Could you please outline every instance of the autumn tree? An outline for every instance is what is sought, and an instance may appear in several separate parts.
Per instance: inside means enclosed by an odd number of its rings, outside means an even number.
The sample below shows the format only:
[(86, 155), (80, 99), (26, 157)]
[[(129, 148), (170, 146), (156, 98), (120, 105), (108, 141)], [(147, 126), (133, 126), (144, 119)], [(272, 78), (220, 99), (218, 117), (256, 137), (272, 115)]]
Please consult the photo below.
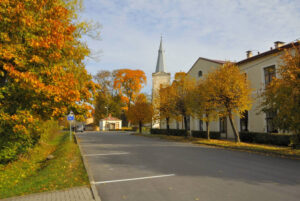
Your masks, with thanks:
[(251, 107), (251, 93), (250, 84), (244, 74), (240, 72), (239, 68), (233, 63), (227, 62), (223, 66), (219, 68), (215, 71), (207, 75), (207, 79), (209, 80), (209, 86), (213, 88), (211, 88), (214, 97), (214, 104), (219, 105), (218, 112), (220, 116), (227, 116), (229, 119), (235, 136), (236, 142), (240, 142), (239, 133), (233, 121), (233, 114), (240, 116), (245, 110), (249, 110)]
[(220, 104), (215, 101), (215, 97), (211, 82), (213, 82), (214, 81), (209, 78), (205, 78), (207, 79), (201, 80), (198, 82), (196, 87), (191, 91), (189, 96), (187, 96), (191, 99), (188, 101), (190, 109), (191, 110), (193, 114), (206, 123), (207, 140), (208, 139), (210, 139), (210, 122), (215, 120), (218, 119), (218, 109), (219, 105)]
[[(25, 140), (20, 140), (19, 146), (16, 139), (24, 138), (29, 133), (37, 133), (36, 129), (35, 122), (52, 118), (56, 119), (65, 116), (71, 108), (78, 118), (83, 119), (91, 110), (90, 104), (92, 97), (92, 92), (97, 86), (91, 81), (92, 77), (87, 72), (84, 65), (83, 60), (89, 53), (87, 46), (79, 40), (82, 34), (86, 31), (88, 26), (84, 23), (76, 21), (77, 1), (51, 0), (29, 0), (25, 1), (13, 0), (2, 0), (0, 4), (0, 120), (1, 124), (0, 135), (8, 141), (13, 138), (16, 141), (11, 143), (12, 146), (16, 145), (20, 148), (14, 148), (16, 153), (24, 146)], [(29, 142), (32, 137), (28, 137)], [(3, 151), (0, 144), (1, 153)]]
[(289, 131), (295, 134), (300, 134), (300, 50), (299, 41), (290, 49), (285, 49), (282, 56), (281, 55), (282, 62), (278, 70), (279, 77), (273, 78), (272, 82), (268, 85), (263, 93), (263, 102), (262, 107), (263, 111), (276, 111), (276, 115), (274, 119), (274, 123), (276, 127), (285, 131)]
[(193, 91), (193, 90), (196, 85), (195, 80), (183, 72), (179, 72), (175, 74), (175, 79), (173, 82), (171, 87), (173, 88), (174, 92), (174, 97), (173, 101), (174, 105), (174, 114), (178, 117), (182, 117), (184, 121), (184, 124), (185, 128), (187, 134), (188, 132), (188, 116), (192, 115), (191, 107), (189, 107), (189, 96), (191, 91)]
[(136, 98), (133, 105), (130, 107), (127, 113), (127, 116), (130, 121), (135, 124), (138, 124), (139, 126), (139, 131), (141, 134), (142, 130), (143, 124), (151, 122), (152, 118), (153, 110), (151, 103), (149, 103), (145, 95), (143, 94), (141, 94), (136, 97)]
[(161, 86), (159, 92), (159, 96), (157, 106), (158, 104), (158, 108), (155, 112), (155, 118), (161, 119), (165, 119), (166, 120), (167, 130), (169, 130), (169, 126), (170, 120), (172, 117), (175, 117), (174, 112), (175, 114), (175, 107), (174, 103), (175, 99), (174, 99), (176, 94), (175, 93), (174, 87), (170, 86), (164, 87)]
[(114, 88), (118, 91), (121, 96), (122, 94), (122, 100), (126, 103), (127, 107), (126, 109), (129, 109), (133, 101), (137, 96), (140, 92), (141, 88), (146, 84), (146, 79), (147, 81), (145, 74), (142, 70), (121, 69), (113, 72), (114, 78)]
[(94, 104), (95, 111), (94, 113), (94, 117), (95, 121), (93, 122), (98, 122), (106, 116), (107, 116), (107, 113), (111, 114), (116, 117), (121, 118), (123, 113), (124, 102), (123, 104), (121, 98), (121, 97), (113, 87), (114, 78), (112, 72), (108, 71), (100, 71), (94, 76), (94, 80), (98, 83), (99, 87), (96, 92)]

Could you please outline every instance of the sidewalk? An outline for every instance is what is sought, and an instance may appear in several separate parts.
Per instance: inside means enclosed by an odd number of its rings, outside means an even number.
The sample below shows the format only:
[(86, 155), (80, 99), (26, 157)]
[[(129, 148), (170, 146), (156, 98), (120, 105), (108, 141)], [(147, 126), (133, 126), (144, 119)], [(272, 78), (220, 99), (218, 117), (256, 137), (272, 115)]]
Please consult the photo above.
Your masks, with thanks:
[(23, 196), (7, 198), (5, 199), (1, 199), (1, 201), (94, 201), (90, 188), (86, 186), (82, 187), (76, 187), (58, 191), (47, 192), (41, 193), (32, 194)]

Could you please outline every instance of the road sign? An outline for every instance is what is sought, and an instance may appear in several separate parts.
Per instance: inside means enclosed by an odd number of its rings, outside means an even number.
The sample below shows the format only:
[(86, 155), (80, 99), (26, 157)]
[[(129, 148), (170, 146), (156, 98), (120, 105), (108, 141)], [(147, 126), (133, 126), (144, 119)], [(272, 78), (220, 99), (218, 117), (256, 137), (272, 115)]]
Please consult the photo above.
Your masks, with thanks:
[(67, 120), (70, 121), (74, 121), (75, 119), (75, 118), (74, 114), (71, 110), (68, 116), (67, 115)]
[(69, 121), (73, 121), (75, 119), (74, 115), (68, 115), (67, 120)]
[(70, 128), (70, 142), (72, 139), (72, 128), (71, 124), (74, 122), (75, 118), (74, 114), (71, 110), (68, 116), (67, 117), (68, 122), (69, 120)]

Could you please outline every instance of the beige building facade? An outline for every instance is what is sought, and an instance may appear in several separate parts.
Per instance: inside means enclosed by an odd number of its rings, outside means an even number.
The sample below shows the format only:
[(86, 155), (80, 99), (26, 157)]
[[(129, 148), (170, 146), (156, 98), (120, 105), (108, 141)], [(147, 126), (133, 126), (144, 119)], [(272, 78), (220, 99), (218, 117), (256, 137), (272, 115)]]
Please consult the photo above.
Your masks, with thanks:
[[(245, 73), (250, 83), (253, 90), (252, 94), (253, 102), (252, 108), (248, 111), (246, 111), (242, 119), (237, 116), (234, 117), (234, 122), (239, 131), (262, 132), (279, 132), (272, 126), (272, 120), (275, 114), (261, 112), (260, 108), (261, 100), (260, 96), (268, 83), (270, 83), (274, 77), (279, 77), (277, 71), (282, 62), (281, 58), (284, 49), (291, 48), (293, 44), (298, 46), (300, 42), (286, 44), (285, 46), (283, 42), (276, 41), (274, 46), (268, 51), (254, 55), (253, 55), (251, 51), (247, 51), (246, 58), (236, 63), (239, 67), (241, 71)], [(204, 78), (206, 74), (213, 71), (225, 63), (225, 61), (214, 60), (200, 57), (186, 74), (199, 80)], [(228, 118), (223, 118), (210, 123), (210, 130), (213, 131), (221, 132), (221, 136), (225, 138), (235, 138)], [(199, 130), (206, 131), (205, 122), (203, 122), (196, 117), (189, 117), (189, 130)], [(178, 122), (174, 120), (170, 123), (170, 128), (179, 129), (185, 128), (183, 122)], [(162, 123), (160, 128), (166, 128), (166, 124)]]

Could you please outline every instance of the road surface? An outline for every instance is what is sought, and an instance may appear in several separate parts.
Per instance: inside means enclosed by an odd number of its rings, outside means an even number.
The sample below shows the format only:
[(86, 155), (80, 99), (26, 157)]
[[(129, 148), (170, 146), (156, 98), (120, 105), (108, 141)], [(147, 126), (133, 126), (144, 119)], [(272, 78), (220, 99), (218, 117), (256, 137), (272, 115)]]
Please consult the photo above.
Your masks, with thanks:
[(204, 201), (300, 201), (300, 161), (270, 156), (261, 155), (245, 152), (241, 152), (184, 143), (172, 142), (159, 139), (130, 135), (125, 133), (111, 132), (104, 133), (96, 132), (87, 132), (78, 135), (81, 147), (90, 167), (98, 191), (102, 201), (120, 201), (124, 200), (137, 201), (193, 201), (197, 200)]

